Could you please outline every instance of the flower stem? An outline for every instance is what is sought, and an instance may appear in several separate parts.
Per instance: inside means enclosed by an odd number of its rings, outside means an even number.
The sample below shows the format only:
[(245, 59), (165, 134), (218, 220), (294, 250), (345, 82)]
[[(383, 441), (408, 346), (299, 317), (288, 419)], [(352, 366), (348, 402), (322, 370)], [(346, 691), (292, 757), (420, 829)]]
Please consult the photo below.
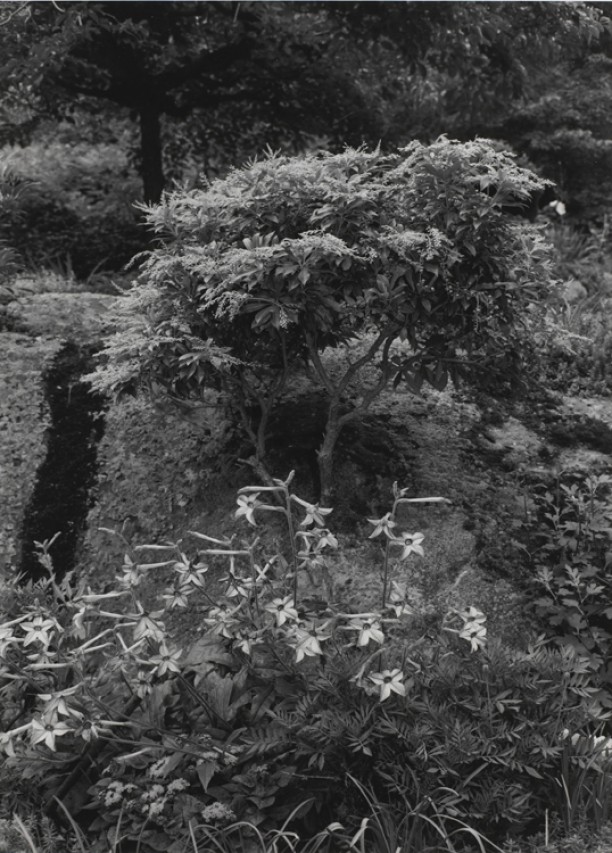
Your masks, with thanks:
[(286, 496), (286, 516), (290, 542), (291, 554), (291, 558), (293, 566), (293, 606), (297, 608), (298, 578), (298, 567), (297, 546), (295, 530), (293, 522), (291, 505), (288, 494)]
[[(383, 610), (386, 608), (388, 591), (389, 571), (389, 564), (391, 540), (389, 534), (386, 538), (386, 544), (383, 569), (383, 582), (382, 605)], [(396, 497), (394, 501), (392, 509), (389, 518), (391, 522), (395, 522), (395, 515), (400, 498)]]

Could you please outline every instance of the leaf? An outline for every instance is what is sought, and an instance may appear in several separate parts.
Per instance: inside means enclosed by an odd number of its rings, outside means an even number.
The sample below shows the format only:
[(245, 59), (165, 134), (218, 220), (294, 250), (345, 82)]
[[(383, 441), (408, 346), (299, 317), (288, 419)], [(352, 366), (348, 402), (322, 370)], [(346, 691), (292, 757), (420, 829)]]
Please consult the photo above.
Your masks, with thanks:
[(204, 792), (206, 792), (209, 784), (218, 768), (217, 762), (208, 760), (197, 764), (196, 770)]
[(146, 830), (141, 835), (140, 840), (155, 851), (163, 852), (168, 850), (168, 847), (172, 840), (170, 836), (161, 831), (151, 830)]
[(534, 768), (528, 765), (524, 765), (524, 769), (526, 773), (534, 778), (541, 780), (543, 779), (543, 776)]
[(199, 799), (189, 794), (181, 793), (176, 799), (176, 803), (182, 814), (184, 823), (188, 824), (191, 819), (200, 815), (203, 805), (202, 800)]
[(403, 378), (409, 390), (415, 394), (419, 393), (422, 387), (424, 379), (424, 374), (420, 371), (410, 374), (403, 374)]
[(176, 769), (184, 759), (184, 756), (182, 752), (177, 751), (166, 757), (163, 762), (157, 765), (156, 775), (163, 778)]
[(232, 665), (234, 661), (233, 657), (226, 649), (225, 645), (218, 638), (206, 635), (199, 639), (192, 645), (183, 659), (184, 667), (196, 667), (200, 672), (205, 664), (220, 664), (228, 666)]
[(232, 694), (236, 685), (240, 691), (243, 686), (244, 677), (239, 674), (235, 676), (229, 675), (222, 677), (215, 671), (211, 671), (199, 681), (198, 688), (205, 694), (207, 703), (215, 714), (224, 722), (228, 722), (235, 718), (238, 711), (242, 706), (250, 701), (250, 696), (247, 692), (240, 695), (232, 701)]
[(448, 371), (443, 366), (441, 362), (438, 362), (434, 376), (428, 380), (435, 390), (442, 391), (444, 390), (448, 382)]
[(264, 325), (273, 320), (276, 313), (277, 315), (277, 310), (275, 306), (267, 306), (257, 312), (252, 322), (252, 328)]

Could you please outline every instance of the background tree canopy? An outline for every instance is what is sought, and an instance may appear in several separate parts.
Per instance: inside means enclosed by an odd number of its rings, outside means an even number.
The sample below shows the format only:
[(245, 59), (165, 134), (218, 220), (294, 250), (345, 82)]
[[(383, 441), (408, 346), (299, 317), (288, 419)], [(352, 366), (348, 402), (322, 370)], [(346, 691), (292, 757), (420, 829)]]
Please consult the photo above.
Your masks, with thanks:
[[(79, 2), (67, 3), (0, 3), (1, 25), (0, 108), (3, 140), (19, 144), (70, 123), (74, 142), (87, 133), (107, 139), (109, 134), (131, 150), (143, 180), (143, 199), (156, 202), (169, 177), (183, 179), (201, 170), (211, 177), (269, 145), (293, 152), (319, 145), (335, 150), (346, 144), (404, 144), (414, 137), (429, 142), (443, 132), (464, 140), (478, 134), (507, 139), (575, 193), (584, 188), (584, 170), (577, 169), (581, 149), (601, 161), (606, 159), (610, 38), (603, 13), (607, 4), (558, 3), (368, 2), (329, 3), (205, 2)], [(591, 93), (597, 81), (597, 104)]]

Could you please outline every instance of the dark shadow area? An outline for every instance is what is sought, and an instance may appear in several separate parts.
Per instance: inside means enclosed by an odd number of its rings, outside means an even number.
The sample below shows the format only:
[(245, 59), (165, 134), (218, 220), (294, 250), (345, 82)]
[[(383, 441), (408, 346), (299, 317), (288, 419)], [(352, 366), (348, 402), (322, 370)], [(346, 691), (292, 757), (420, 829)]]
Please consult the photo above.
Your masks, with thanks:
[[(399, 479), (406, 485), (411, 479), (411, 461), (415, 454), (415, 447), (405, 428), (394, 420), (390, 414), (365, 412), (358, 415), (343, 428), (335, 450), (334, 461), (334, 526), (338, 531), (373, 513), (372, 504), (388, 502), (392, 480)], [(292, 468), (296, 470), (295, 490), (305, 499), (317, 500), (320, 490), (317, 451), (322, 442), (327, 416), (328, 401), (324, 395), (313, 393), (281, 404), (270, 420), (269, 464), (274, 476), (285, 477)]]
[(38, 471), (34, 491), (25, 512), (21, 534), (22, 552), (19, 573), (24, 582), (38, 580), (47, 574), (40, 564), (34, 543), (51, 539), (59, 530), (60, 534), (49, 551), (59, 580), (74, 567), (76, 549), (90, 506), (90, 492), (97, 476), (97, 446), (104, 432), (104, 399), (91, 391), (88, 385), (81, 382), (79, 378), (91, 369), (92, 348), (80, 347), (69, 341), (60, 351), (43, 377), (44, 394), (50, 413), (50, 425), (46, 434), (47, 454)]

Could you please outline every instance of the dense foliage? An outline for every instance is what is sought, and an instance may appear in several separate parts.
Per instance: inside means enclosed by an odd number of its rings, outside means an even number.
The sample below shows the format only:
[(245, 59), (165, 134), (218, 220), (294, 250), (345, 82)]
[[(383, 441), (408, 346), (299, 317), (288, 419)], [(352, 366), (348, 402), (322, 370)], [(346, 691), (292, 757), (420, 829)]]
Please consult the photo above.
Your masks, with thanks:
[[(131, 204), (140, 198), (157, 202), (163, 189), (175, 181), (194, 187), (200, 174), (218, 177), (271, 145), (288, 153), (381, 143), (385, 149), (418, 139), (427, 144), (443, 133), (464, 140), (479, 135), (502, 140), (556, 183), (571, 213), (601, 222), (608, 208), (610, 161), (608, 123), (610, 60), (609, 23), (596, 4), (534, 3), (269, 3), (196, 2), (184, 3), (75, 2), (67, 5), (8, 2), (0, 4), (0, 163), (24, 161), (20, 173), (39, 182), (24, 195), (14, 220), (3, 223), (0, 237), (30, 265), (59, 261), (85, 279), (94, 268), (119, 269), (146, 241), (146, 232), (137, 229)], [(529, 211), (533, 215), (544, 201), (535, 194)], [(92, 162), (86, 164), (83, 147), (96, 152)], [(60, 146), (48, 152), (50, 139)]]
[[(572, 469), (540, 481), (528, 453), (502, 453), (507, 479), (489, 471), (453, 486), (452, 496), (480, 495), (469, 515), (414, 487), (386, 491), (398, 468), (393, 429), (409, 447), (411, 426), (365, 413), (386, 389), (456, 386), (443, 400), (454, 406), (468, 381), (496, 394), (513, 388), (538, 356), (541, 381), (565, 393), (606, 394), (612, 387), (612, 263), (609, 256), (611, 43), (605, 3), (352, 2), (0, 3), (0, 325), (34, 355), (5, 382), (5, 474), (9, 508), (1, 537), (8, 559), (37, 550), (36, 584), (0, 577), (0, 850), (63, 853), (189, 851), (408, 853), (524, 852), (531, 832), (544, 831), (539, 849), (586, 851), (594, 830), (607, 850), (612, 802), (612, 651), (610, 475), (603, 456), (593, 477)], [(129, 421), (132, 443), (110, 438), (102, 488), (114, 493), (89, 520), (86, 580), (65, 574), (55, 530), (45, 542), (18, 543), (14, 534), (43, 446), (44, 407), (36, 392), (40, 355), (59, 334), (50, 305), (84, 313), (81, 279), (94, 289), (97, 269), (117, 270), (146, 244), (134, 263), (138, 278), (118, 301), (117, 334), (107, 343), (102, 367), (88, 379), (104, 393), (147, 392), (160, 405), (153, 417), (142, 398), (112, 410), (111, 419)], [(311, 494), (275, 449), (279, 422), (291, 433), (307, 404), (309, 452), (319, 460)], [(333, 459), (341, 430), (345, 441), (383, 423), (369, 478), (334, 476)], [(509, 584), (490, 608), (464, 578), (500, 577), (497, 558), (527, 588), (513, 592), (512, 628), (501, 638), (492, 629)], [(229, 462), (248, 455), (260, 484), (239, 488), (233, 522), (219, 519), (243, 469), (228, 474)], [(446, 546), (460, 550), (459, 524), (477, 571), (453, 554), (443, 592), (428, 575)], [(458, 526), (408, 528), (399, 520), (432, 502)], [(485, 530), (483, 502), (516, 499), (521, 482), (522, 519), (506, 507)], [(543, 464), (573, 424), (553, 424), (537, 451)], [(354, 492), (372, 510), (366, 523), (342, 511)], [(48, 382), (73, 397), (73, 380), (61, 371)], [(589, 420), (598, 440), (588, 446), (609, 450), (610, 434)], [(71, 457), (48, 434), (48, 460)], [(84, 325), (70, 320), (60, 332), (78, 339)], [(46, 316), (39, 325), (23, 321), (26, 306)], [(55, 272), (16, 281), (26, 266)], [(201, 430), (174, 427), (177, 410)]]
[[(194, 532), (192, 548), (177, 544), (132, 546), (128, 543), (115, 589), (104, 592), (54, 581), (48, 543), (41, 543), (41, 563), (51, 577), (47, 586), (5, 589), (0, 678), (5, 776), (1, 791), (5, 800), (25, 795), (23, 785), (35, 783), (46, 812), (55, 813), (55, 796), (68, 803), (85, 830), (92, 852), (129, 839), (155, 849), (183, 850), (187, 841), (205, 844), (210, 828), (227, 826), (237, 818), (264, 831), (286, 821), (306, 838), (320, 832), (321, 848), (330, 851), (376, 808), (400, 847), (419, 850), (441, 837), (449, 850), (462, 849), (457, 831), (469, 829), (467, 843), (485, 832), (501, 840), (508, 828), (526, 829), (555, 803), (571, 829), (574, 814), (563, 798), (563, 785), (571, 786), (572, 808), (598, 815), (590, 793), (608, 790), (603, 763), (609, 740), (589, 738), (589, 730), (605, 717), (583, 658), (569, 647), (557, 652), (539, 642), (524, 651), (511, 651), (487, 634), (486, 616), (475, 608), (439, 612), (434, 634), (393, 576), (401, 562), (422, 554), (423, 534), (399, 531), (396, 509), (415, 501), (395, 485), (391, 512), (370, 521), (373, 537), (386, 541), (385, 582), (379, 605), (363, 613), (344, 612), (341, 601), (313, 599), (309, 577), (332, 572), (338, 540), (324, 524), (332, 510), (304, 501), (291, 491), (292, 476), (268, 488), (244, 487), (238, 494), (236, 516), (256, 528), (265, 517), (281, 517), (286, 534), (282, 551), (270, 550), (265, 531), (240, 543)], [(197, 599), (205, 632), (187, 649), (175, 648), (165, 623), (175, 609), (193, 607)], [(163, 571), (171, 578), (160, 602), (147, 600), (147, 575)], [(381, 827), (361, 828), (374, 843)], [(224, 571), (217, 595), (211, 576)]]
[[(0, 110), (3, 139), (22, 144), (40, 127), (47, 135), (62, 117), (78, 124), (85, 116), (104, 137), (110, 124), (118, 120), (131, 129), (131, 146), (136, 146), (146, 200), (158, 200), (167, 175), (185, 174), (193, 166), (212, 175), (271, 144), (295, 150), (312, 145), (404, 144), (413, 137), (429, 142), (443, 131), (465, 139), (477, 133), (504, 138), (547, 166), (571, 194), (585, 187), (579, 152), (606, 146), (605, 101), (609, 72), (607, 22), (597, 4), (535, 3), (337, 3), (195, 2), (185, 3), (75, 2), (67, 5), (0, 3)], [(551, 137), (549, 151), (542, 146), (542, 133)], [(598, 94), (598, 108), (590, 95), (594, 84)], [(573, 186), (578, 169), (582, 186)]]
[(20, 268), (38, 269), (43, 268), (59, 270), (68, 278), (73, 274), (83, 281), (101, 270), (118, 270), (148, 243), (146, 232), (138, 223), (133, 201), (138, 192), (138, 181), (124, 152), (116, 145), (57, 143), (33, 144), (26, 147), (6, 146), (0, 154), (3, 170), (0, 176), (0, 190), (3, 200), (4, 215), (0, 219), (0, 244), (10, 247)]
[[(275, 155), (230, 174), (205, 190), (170, 194), (148, 212), (148, 222), (164, 241), (144, 262), (139, 284), (123, 301), (124, 326), (105, 349), (111, 363), (93, 380), (96, 387), (119, 392), (139, 381), (153, 390), (161, 387), (175, 397), (201, 402), (210, 388), (223, 392), (241, 418), (260, 463), (266, 464), (267, 421), (297, 373), (304, 373), (319, 384), (328, 400), (327, 424), (323, 424), (319, 461), (322, 495), (329, 500), (333, 451), (343, 425), (369, 406), (391, 380), (418, 389), (424, 380), (442, 389), (449, 375), (456, 379), (486, 371), (490, 382), (516, 374), (528, 347), (522, 329), (528, 317), (526, 310), (547, 283), (546, 249), (538, 231), (507, 212), (521, 208), (545, 184), (486, 141), (461, 144), (443, 138), (429, 147), (414, 143), (393, 156), (362, 150), (292, 159)], [(347, 347), (346, 369), (332, 376), (321, 359), (326, 348)], [(358, 354), (347, 345), (361, 343)]]

